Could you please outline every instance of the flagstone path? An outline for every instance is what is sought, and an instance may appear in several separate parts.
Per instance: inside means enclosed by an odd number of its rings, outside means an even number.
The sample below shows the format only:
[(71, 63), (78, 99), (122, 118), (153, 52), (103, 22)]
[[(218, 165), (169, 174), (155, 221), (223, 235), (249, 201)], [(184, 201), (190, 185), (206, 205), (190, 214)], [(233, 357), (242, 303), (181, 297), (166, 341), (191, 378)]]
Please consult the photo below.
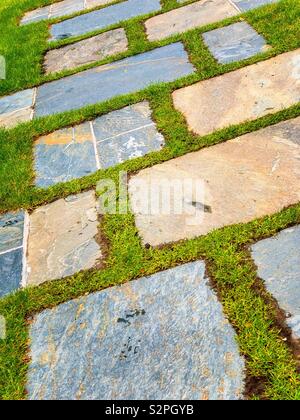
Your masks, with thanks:
[[(30, 324), (30, 361), (26, 388), (30, 399), (211, 399), (239, 400), (246, 397), (246, 364), (238, 346), (234, 329), (225, 317), (222, 307), (207, 275), (205, 261), (196, 261), (73, 300), (35, 315)], [(271, 215), (300, 201), (300, 116), (135, 173), (129, 180), (130, 204), (141, 241), (148, 248), (205, 235), (213, 230)], [(28, 211), (21, 210), (0, 215), (0, 298), (19, 289), (65, 278), (83, 270), (100, 269), (104, 261), (100, 209), (94, 189), (63, 198)], [(141, 90), (159, 82), (167, 83), (196, 73), (182, 42), (176, 42), (128, 58), (92, 68), (0, 99), (0, 125), (11, 128), (20, 122), (78, 109)], [(163, 149), (166, 141), (154, 122), (149, 102), (145, 101), (128, 106), (75, 126), (61, 129), (34, 140), (35, 186), (42, 188), (84, 177), (102, 169)], [(190, 130), (199, 135), (207, 135), (220, 129), (260, 118), (299, 103), (300, 93), (300, 49), (173, 91), (174, 107), (183, 114)], [(113, 5), (111, 0), (66, 0), (25, 13), (21, 25), (64, 16), (102, 6), (106, 7), (50, 25), (51, 42), (100, 31), (127, 20), (154, 12), (155, 16), (145, 20), (145, 36), (150, 41), (158, 41), (173, 35), (239, 15), (244, 12), (279, 0), (201, 0), (185, 5), (186, 0), (178, 0), (179, 8), (161, 14), (162, 3), (158, 0), (127, 0)], [(288, 324), (296, 339), (300, 338), (299, 282), (300, 278), (300, 231), (298, 225), (253, 245), (251, 251), (258, 275), (286, 315)], [(129, 48), (125, 29), (121, 27), (46, 52), (44, 59), (45, 74), (73, 69), (125, 51)], [(212, 56), (220, 65), (250, 58), (269, 49), (268, 42), (244, 20), (202, 34), (203, 40)], [(181, 214), (157, 212), (159, 201), (155, 195), (147, 202), (152, 186), (157, 192), (171, 185), (170, 203), (182, 209)], [(187, 178), (194, 183), (181, 190)]]
[(27, 389), (30, 399), (122, 399), (163, 399), (241, 399), (244, 391), (244, 360), (240, 357), (233, 330), (224, 317), (221, 306), (205, 275), (205, 264), (200, 261), (162, 272), (146, 278), (142, 278), (120, 287), (115, 287), (64, 304), (54, 309), (45, 311), (35, 317), (30, 329), (31, 349), (31, 361)]

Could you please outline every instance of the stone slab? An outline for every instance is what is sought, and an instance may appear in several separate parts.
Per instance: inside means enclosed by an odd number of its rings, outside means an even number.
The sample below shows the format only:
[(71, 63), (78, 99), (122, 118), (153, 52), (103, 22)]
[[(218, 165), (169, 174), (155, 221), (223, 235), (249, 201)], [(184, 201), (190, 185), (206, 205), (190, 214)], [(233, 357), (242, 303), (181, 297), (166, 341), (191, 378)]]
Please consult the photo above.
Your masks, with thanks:
[(156, 274), (118, 287), (114, 287), (61, 305), (51, 310), (47, 310), (36, 316), (30, 330), (31, 352), (27, 389), (30, 400), (76, 400), (164, 400), (168, 399), (213, 400), (218, 399), (233, 400), (242, 399), (244, 390), (244, 361), (239, 352), (233, 329), (225, 319), (215, 293), (210, 289), (205, 273), (205, 263), (199, 261)]
[(98, 234), (98, 216), (94, 191), (90, 191), (62, 199), (36, 209), (30, 216), (30, 226), (28, 244), (27, 267), (27, 285), (37, 285), (49, 280), (59, 279), (93, 267), (98, 263), (101, 256), (101, 252), (100, 247), (95, 238)]
[(127, 0), (126, 2), (122, 2), (114, 5), (69, 19), (59, 23), (53, 24), (50, 31), (51, 33), (51, 41), (65, 39), (72, 37), (86, 34), (97, 30), (101, 30), (118, 23), (136, 17), (149, 14), (149, 13), (158, 11), (161, 9), (160, 0)]
[(155, 41), (202, 26), (214, 23), (236, 15), (240, 12), (227, 0), (202, 0), (151, 18), (145, 22), (147, 36), (150, 41)]
[(32, 23), (56, 17), (62, 17), (77, 12), (94, 8), (100, 6), (109, 5), (107, 4), (113, 3), (114, 0), (66, 0), (54, 3), (50, 6), (42, 7), (26, 13), (21, 21), (21, 25)]
[(285, 230), (281, 232), (276, 236), (259, 242), (252, 246), (252, 256), (258, 268), (258, 276), (264, 280), (267, 289), (278, 302), (280, 307), (287, 313), (287, 325), (291, 328), (295, 338), (300, 339), (300, 226), (296, 226)]
[(47, 83), (39, 87), (37, 95), (35, 116), (37, 117), (49, 115), (81, 108), (85, 106), (95, 104), (112, 98), (116, 96), (132, 93), (143, 89), (155, 83), (162, 82), (170, 82), (190, 74), (194, 72), (194, 67), (190, 64), (188, 56), (181, 43), (175, 43), (170, 45), (163, 47), (119, 61), (82, 72), (53, 82)]
[(35, 89), (28, 89), (8, 96), (0, 97), (0, 127), (10, 128), (16, 125), (21, 122), (29, 121), (32, 117), (35, 94)]
[(1, 298), (15, 291), (21, 287), (23, 266), (23, 249), (19, 248), (5, 253), (0, 255), (0, 298)]
[(164, 145), (164, 138), (157, 130), (156, 126), (151, 117), (151, 111), (148, 102), (142, 102), (108, 114), (97, 119), (93, 123), (94, 131), (96, 139), (99, 158), (101, 167), (106, 168), (123, 162), (127, 160), (143, 156), (150, 152), (160, 150)]
[(176, 109), (183, 113), (191, 130), (200, 135), (205, 135), (229, 126), (257, 119), (266, 115), (275, 113), (298, 103), (300, 98), (300, 48), (262, 62), (207, 80), (200, 82), (188, 87), (173, 92), (173, 99)]
[(44, 66), (46, 74), (68, 70), (84, 65), (101, 60), (107, 57), (126, 51), (128, 48), (128, 42), (125, 31), (125, 30), (122, 28), (107, 32), (61, 48), (48, 51), (45, 57)]
[(219, 28), (203, 34), (204, 41), (213, 55), (219, 63), (224, 64), (242, 60), (249, 58), (259, 53), (266, 51), (267, 47), (265, 39), (260, 35), (246, 22), (239, 22), (223, 28)]
[(89, 122), (70, 128), (59, 130), (49, 135), (39, 138), (35, 143), (34, 149), (35, 161), (36, 183), (37, 187), (48, 187), (57, 183), (70, 181), (70, 180), (83, 177), (97, 171), (97, 166), (94, 145), (90, 123)]
[(280, 0), (232, 0), (233, 3), (243, 12), (250, 10), (266, 5), (275, 3), (279, 1)]
[(0, 253), (5, 252), (12, 249), (20, 247), (23, 245), (24, 223), (24, 211), (20, 211), (15, 213), (7, 213), (0, 216)]
[[(144, 242), (154, 246), (180, 240), (188, 239), (207, 234), (215, 229), (230, 225), (248, 222), (263, 216), (270, 215), (300, 201), (300, 168), (299, 164), (300, 148), (299, 140), (300, 124), (300, 117), (243, 136), (227, 142), (204, 149), (144, 170), (130, 179), (129, 186), (132, 209), (135, 215), (137, 227)], [(178, 182), (183, 186), (182, 190), (171, 190), (170, 197), (186, 204), (186, 208), (178, 214), (174, 212), (154, 212), (150, 206), (140, 208), (139, 200), (145, 201), (152, 185), (160, 186), (167, 182)], [(184, 187), (183, 182), (192, 182), (192, 188)], [(200, 186), (203, 195), (198, 200), (198, 186)], [(157, 197), (154, 193), (149, 203), (155, 202)], [(140, 193), (135, 187), (140, 184)]]

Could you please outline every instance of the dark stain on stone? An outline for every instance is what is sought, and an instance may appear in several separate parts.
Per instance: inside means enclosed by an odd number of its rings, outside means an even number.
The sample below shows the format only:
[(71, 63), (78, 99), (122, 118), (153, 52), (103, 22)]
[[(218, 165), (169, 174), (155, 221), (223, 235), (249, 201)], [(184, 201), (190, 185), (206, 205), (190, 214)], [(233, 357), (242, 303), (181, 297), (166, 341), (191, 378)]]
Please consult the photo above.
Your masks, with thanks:
[(122, 350), (121, 351), (119, 358), (119, 360), (124, 361), (132, 354), (134, 355), (138, 354), (138, 351), (140, 347), (139, 345), (141, 341), (139, 338), (139, 341), (138, 339), (136, 344), (133, 343), (131, 337), (128, 337), (127, 343), (124, 344), (124, 349)]
[(131, 322), (127, 319), (131, 319), (142, 315), (145, 315), (146, 313), (144, 309), (135, 309), (133, 310), (129, 310), (125, 312), (125, 317), (119, 318), (117, 320), (118, 323), (122, 323), (126, 325), (126, 326), (130, 326), (131, 324)]
[(193, 201), (187, 204), (191, 205), (197, 209), (200, 210), (204, 211), (204, 213), (212, 213), (212, 207), (208, 205), (207, 205), (199, 202)]

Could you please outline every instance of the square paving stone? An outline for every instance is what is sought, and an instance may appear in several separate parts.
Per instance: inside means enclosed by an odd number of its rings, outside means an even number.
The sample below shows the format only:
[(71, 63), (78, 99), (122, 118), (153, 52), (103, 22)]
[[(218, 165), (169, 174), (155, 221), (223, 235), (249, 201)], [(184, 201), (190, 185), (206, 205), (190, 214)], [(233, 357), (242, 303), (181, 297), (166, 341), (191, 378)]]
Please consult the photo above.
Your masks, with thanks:
[(128, 48), (128, 42), (125, 31), (125, 30), (122, 28), (107, 32), (85, 40), (57, 49), (52, 50), (47, 53), (45, 57), (44, 63), (46, 74), (53, 72), (57, 72), (78, 67), (92, 62), (99, 61), (104, 58), (110, 56), (126, 51)]
[(127, 0), (127, 1), (104, 8), (66, 20), (62, 22), (52, 25), (51, 30), (51, 40), (59, 40), (81, 35), (98, 30), (100, 30), (120, 22), (124, 20), (128, 20), (134, 17), (145, 15), (152, 12), (158, 11), (161, 9), (160, 0)]
[[(246, 223), (258, 218), (273, 214), (300, 201), (300, 168), (299, 164), (300, 148), (299, 134), (300, 130), (300, 117), (237, 138), (175, 159), (142, 171), (130, 179), (129, 188), (132, 210), (135, 215), (136, 224), (144, 243), (154, 246), (204, 235), (216, 229), (240, 223)], [(166, 212), (163, 207), (156, 210), (155, 204), (158, 194), (150, 194), (154, 184), (159, 192), (163, 192), (169, 183), (170, 187), (167, 191), (171, 201), (181, 202), (187, 205), (181, 212), (172, 211)], [(184, 182), (189, 182), (187, 188)], [(178, 189), (177, 184), (183, 188)], [(140, 186), (140, 192), (136, 187)]]
[(95, 150), (90, 123), (89, 122), (70, 128), (59, 130), (53, 133), (38, 139), (35, 143), (34, 151), (35, 157), (36, 185), (39, 187), (47, 187), (60, 182), (66, 182), (74, 179), (84, 177), (98, 170), (96, 162)]
[(27, 387), (30, 400), (73, 400), (77, 399), (88, 400), (163, 400), (170, 399), (205, 400), (212, 399), (238, 400), (243, 398), (245, 373), (245, 363), (239, 352), (233, 329), (223, 315), (222, 308), (205, 275), (205, 263), (198, 261), (146, 277), (118, 287), (114, 287), (64, 304), (36, 315), (30, 329), (31, 355)]
[(167, 37), (190, 30), (194, 28), (217, 22), (236, 15), (240, 12), (227, 0), (202, 0), (197, 2), (196, 2), (154, 17), (147, 20), (145, 23), (148, 39), (152, 41), (160, 40)]
[(257, 8), (261, 6), (262, 6), (278, 2), (280, 0), (232, 0), (233, 3), (242, 11), (246, 11)]
[(288, 317), (287, 324), (291, 328), (295, 338), (300, 339), (300, 226), (296, 226), (285, 230), (281, 232), (276, 236), (259, 242), (252, 246), (252, 256), (258, 268), (258, 276), (264, 280), (267, 289), (277, 301), (279, 305), (286, 313)]
[(20, 288), (22, 282), (23, 260), (23, 249), (19, 248), (2, 254), (0, 254), (0, 298), (1, 298), (15, 291)]
[(27, 90), (21, 91), (9, 96), (0, 97), (0, 126), (3, 126), (9, 128), (15, 125), (20, 122), (29, 121), (32, 116), (35, 93), (35, 89), (29, 89)]
[(0, 215), (0, 253), (6, 252), (13, 249), (23, 246), (24, 224), (24, 218), (25, 216), (23, 211), (14, 213), (7, 213), (3, 215)]
[(39, 87), (37, 95), (35, 117), (50, 115), (80, 108), (107, 100), (117, 96), (132, 93), (143, 89), (154, 83), (165, 82), (170, 82), (188, 75), (194, 72), (194, 67), (190, 64), (188, 56), (181, 43), (176, 43), (163, 47), (116, 62), (91, 69), (53, 82), (47, 83)]
[(257, 119), (266, 115), (275, 113), (298, 103), (300, 96), (300, 48), (262, 62), (213, 78), (195, 84), (178, 90), (173, 93), (173, 99), (176, 109), (182, 112), (186, 118), (189, 128), (194, 132), (200, 135), (205, 135), (229, 126)]
[(151, 111), (148, 102), (142, 102), (108, 114), (97, 119), (93, 123), (94, 131), (96, 139), (99, 158), (101, 167), (106, 168), (123, 162), (129, 159), (135, 158), (143, 156), (152, 151), (160, 150), (164, 144), (164, 138), (157, 130), (155, 124), (151, 118)]
[(213, 55), (217, 60), (220, 63), (224, 64), (249, 58), (261, 52), (266, 51), (267, 47), (264, 38), (257, 33), (247, 22), (239, 22), (226, 27), (217, 29), (203, 34), (204, 41)]
[(27, 285), (37, 285), (49, 280), (59, 279), (93, 267), (98, 263), (101, 256), (100, 246), (96, 240), (98, 233), (98, 215), (95, 195), (94, 191), (90, 191), (62, 199), (36, 209), (30, 216), (30, 224), (28, 244), (27, 269)]

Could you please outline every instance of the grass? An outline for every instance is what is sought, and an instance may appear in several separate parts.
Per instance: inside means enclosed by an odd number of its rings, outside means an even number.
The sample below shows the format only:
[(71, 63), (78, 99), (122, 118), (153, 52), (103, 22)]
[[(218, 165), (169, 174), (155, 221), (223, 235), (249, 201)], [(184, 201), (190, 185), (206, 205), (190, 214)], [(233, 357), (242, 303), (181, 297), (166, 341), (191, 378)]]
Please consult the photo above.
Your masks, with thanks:
[[(94, 187), (100, 179), (107, 178), (117, 179), (120, 169), (131, 173), (173, 158), (300, 115), (300, 104), (278, 113), (250, 122), (225, 129), (201, 138), (189, 132), (182, 115), (173, 108), (171, 94), (176, 89), (268, 58), (300, 47), (300, 1), (284, 0), (279, 3), (249, 12), (243, 16), (267, 41), (272, 48), (265, 53), (245, 61), (223, 66), (216, 63), (201, 40), (201, 35), (204, 31), (238, 21), (240, 16), (155, 43), (147, 42), (141, 19), (132, 19), (124, 24), (129, 40), (129, 52), (85, 67), (90, 67), (181, 40), (184, 44), (197, 73), (193, 75), (170, 84), (158, 84), (136, 94), (119, 97), (107, 102), (75, 111), (36, 120), (19, 126), (11, 130), (0, 130), (0, 212), (23, 208), (30, 210), (44, 203)], [(0, 313), (7, 319), (8, 335), (6, 340), (0, 341), (0, 399), (26, 399), (25, 385), (28, 362), (27, 358), (28, 336), (27, 321), (33, 314), (71, 299), (190, 261), (205, 259), (212, 279), (223, 304), (225, 313), (236, 330), (241, 351), (247, 361), (248, 376), (256, 386), (248, 389), (250, 398), (300, 400), (300, 377), (295, 357), (283, 336), (271, 299), (257, 284), (256, 272), (249, 254), (248, 246), (255, 241), (275, 234), (282, 229), (300, 223), (300, 205), (296, 205), (277, 214), (251, 223), (218, 230), (204, 237), (167, 246), (161, 249), (146, 249), (142, 246), (131, 215), (108, 215), (103, 218), (101, 229), (108, 244), (108, 253), (103, 270), (82, 272), (69, 278), (47, 283), (41, 286), (23, 290), (0, 300)], [(36, 137), (60, 128), (70, 126), (145, 99), (149, 101), (158, 127), (166, 139), (166, 146), (163, 150), (104, 171), (100, 171), (90, 176), (43, 190), (34, 187), (33, 155), (33, 142)], [(8, 79), (0, 82), (0, 95), (31, 87), (72, 73), (66, 72), (45, 77), (42, 73), (42, 58), (47, 48), (47, 22), (20, 27), (16, 26), (24, 12), (50, 3), (42, 0), (2, 0), (0, 7), (0, 28), (6, 28), (0, 39), (0, 53), (6, 57)], [(178, 6), (174, 0), (162, 0), (164, 12)], [(50, 48), (55, 47), (63, 43), (54, 43)]]

